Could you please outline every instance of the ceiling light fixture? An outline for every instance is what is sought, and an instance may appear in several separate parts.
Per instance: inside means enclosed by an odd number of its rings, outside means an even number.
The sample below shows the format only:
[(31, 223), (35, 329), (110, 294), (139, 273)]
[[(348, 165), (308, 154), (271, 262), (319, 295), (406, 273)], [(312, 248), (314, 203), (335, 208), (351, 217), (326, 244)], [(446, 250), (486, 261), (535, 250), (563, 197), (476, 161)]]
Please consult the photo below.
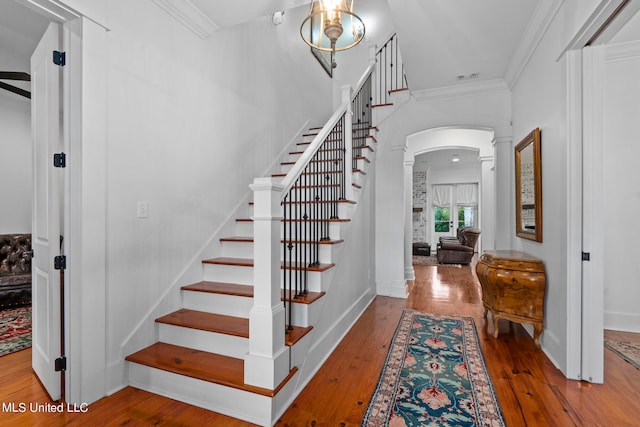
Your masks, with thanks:
[[(332, 53), (335, 59), (335, 52), (349, 49), (355, 46), (365, 37), (365, 27), (361, 18), (353, 12), (353, 0), (321, 0), (312, 2), (309, 14), (301, 24), (300, 33), (304, 41), (312, 48)], [(337, 65), (334, 58), (332, 65), (334, 69)]]

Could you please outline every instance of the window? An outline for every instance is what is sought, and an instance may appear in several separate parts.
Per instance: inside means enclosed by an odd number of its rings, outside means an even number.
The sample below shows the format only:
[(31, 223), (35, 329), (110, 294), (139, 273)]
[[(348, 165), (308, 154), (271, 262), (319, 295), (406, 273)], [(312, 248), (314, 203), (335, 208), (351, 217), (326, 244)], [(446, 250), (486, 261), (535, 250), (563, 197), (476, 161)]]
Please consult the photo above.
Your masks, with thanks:
[(441, 207), (434, 207), (434, 230), (437, 232), (450, 232), (450, 208), (446, 207), (447, 208)]
[(458, 206), (458, 228), (463, 227), (474, 226), (476, 225), (475, 220), (475, 210), (476, 210), (475, 206)]

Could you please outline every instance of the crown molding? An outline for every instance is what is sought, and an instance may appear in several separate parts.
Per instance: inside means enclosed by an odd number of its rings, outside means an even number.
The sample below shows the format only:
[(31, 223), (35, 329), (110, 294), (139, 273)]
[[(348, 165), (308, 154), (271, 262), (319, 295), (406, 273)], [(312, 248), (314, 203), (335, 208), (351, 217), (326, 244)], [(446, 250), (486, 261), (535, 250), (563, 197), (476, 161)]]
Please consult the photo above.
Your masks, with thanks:
[(494, 79), (452, 86), (416, 91), (410, 93), (417, 102), (427, 102), (437, 100), (467, 96), (481, 95), (486, 94), (508, 92), (510, 88), (503, 79)]
[(533, 17), (517, 47), (505, 73), (505, 80), (512, 89), (525, 68), (560, 8), (565, 0), (546, 0), (538, 3), (534, 12)]
[(221, 28), (208, 17), (198, 8), (192, 4), (189, 0), (153, 0), (153, 2), (172, 16), (192, 32), (202, 39), (207, 38)]
[(633, 42), (628, 42), (606, 46), (605, 55), (605, 60), (608, 62), (614, 62), (623, 61), (636, 60), (640, 58), (640, 41), (631, 41)]

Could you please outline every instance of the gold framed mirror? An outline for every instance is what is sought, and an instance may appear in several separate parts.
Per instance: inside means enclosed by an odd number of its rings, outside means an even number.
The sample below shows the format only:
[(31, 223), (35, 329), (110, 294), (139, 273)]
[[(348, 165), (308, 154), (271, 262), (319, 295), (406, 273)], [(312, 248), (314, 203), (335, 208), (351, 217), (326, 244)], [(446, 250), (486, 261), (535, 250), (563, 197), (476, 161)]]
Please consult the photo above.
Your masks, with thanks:
[(516, 227), (516, 236), (542, 243), (542, 187), (541, 164), (541, 144), (540, 129), (536, 128), (523, 139), (515, 148), (515, 165)]

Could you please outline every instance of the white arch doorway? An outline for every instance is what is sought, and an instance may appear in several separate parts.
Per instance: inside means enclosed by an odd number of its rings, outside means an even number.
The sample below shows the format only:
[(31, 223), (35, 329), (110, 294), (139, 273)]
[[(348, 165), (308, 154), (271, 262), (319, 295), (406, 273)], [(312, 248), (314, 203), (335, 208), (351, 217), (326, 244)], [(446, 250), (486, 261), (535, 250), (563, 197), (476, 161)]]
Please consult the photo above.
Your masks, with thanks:
[(480, 165), (479, 196), (478, 209), (479, 213), (478, 224), (483, 234), (477, 250), (495, 249), (495, 225), (496, 211), (494, 161), (495, 154), (494, 147), (494, 133), (492, 129), (475, 127), (440, 127), (417, 132), (406, 137), (406, 150), (404, 156), (404, 188), (405, 212), (404, 225), (405, 281), (415, 278), (412, 263), (413, 223), (412, 218), (413, 168), (416, 156), (426, 153), (447, 149), (471, 150), (477, 152)]

